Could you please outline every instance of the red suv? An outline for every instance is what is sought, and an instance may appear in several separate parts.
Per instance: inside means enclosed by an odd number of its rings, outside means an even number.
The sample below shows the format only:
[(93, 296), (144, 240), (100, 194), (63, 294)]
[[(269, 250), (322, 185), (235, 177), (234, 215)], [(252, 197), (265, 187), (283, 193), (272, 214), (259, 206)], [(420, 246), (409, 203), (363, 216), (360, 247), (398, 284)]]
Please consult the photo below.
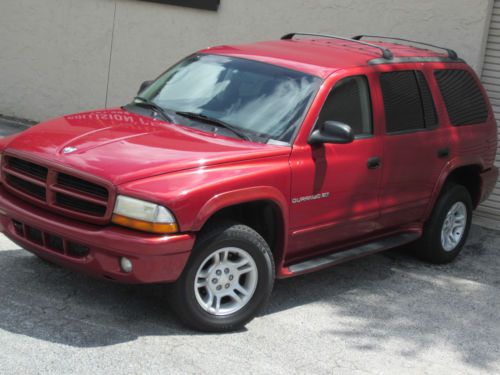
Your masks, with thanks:
[(134, 102), (119, 108), (70, 115), (42, 123), (20, 134), (1, 139), (0, 230), (20, 246), (53, 263), (115, 281), (127, 283), (168, 283), (173, 308), (187, 325), (205, 331), (232, 331), (252, 320), (270, 296), (274, 279), (298, 275), (411, 242), (418, 256), (434, 263), (450, 262), (460, 252), (469, 231), (472, 210), (491, 193), (499, 174), (494, 164), (497, 146), (497, 128), (488, 99), (474, 71), (452, 50), (395, 38), (360, 36), (350, 39), (327, 35), (289, 34), (278, 40), (238, 46), (221, 46), (200, 51), (184, 59), (153, 81), (144, 83)]

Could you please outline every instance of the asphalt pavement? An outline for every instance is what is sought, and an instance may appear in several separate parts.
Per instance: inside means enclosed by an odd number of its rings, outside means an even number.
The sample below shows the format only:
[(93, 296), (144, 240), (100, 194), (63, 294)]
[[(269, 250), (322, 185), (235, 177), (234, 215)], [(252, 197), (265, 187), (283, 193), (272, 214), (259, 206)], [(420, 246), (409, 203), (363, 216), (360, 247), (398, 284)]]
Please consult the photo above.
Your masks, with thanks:
[(5, 374), (193, 374), (348, 374), (381, 373), (435, 374), (450, 373), (500, 373), (500, 233), (473, 225), (470, 239), (461, 256), (451, 265), (435, 266), (422, 263), (402, 251), (392, 251), (362, 259), (313, 274), (277, 282), (269, 306), (242, 331), (229, 334), (202, 334), (185, 329), (170, 312), (163, 286), (127, 286), (92, 279), (44, 262), (1, 236), (0, 243), (0, 373)]
[[(163, 286), (127, 286), (89, 278), (42, 261), (0, 235), (0, 374), (7, 374), (268, 374), (363, 374), (367, 373), (422, 374), (492, 374), (500, 372), (500, 232), (473, 225), (467, 245), (459, 258), (453, 264), (438, 266), (422, 263), (404, 251), (396, 250), (372, 256), (316, 273), (277, 282), (270, 303), (263, 313), (240, 332), (228, 334), (202, 334), (185, 329), (170, 312)], [(1, 124), (0, 133), (6, 135), (11, 129)]]

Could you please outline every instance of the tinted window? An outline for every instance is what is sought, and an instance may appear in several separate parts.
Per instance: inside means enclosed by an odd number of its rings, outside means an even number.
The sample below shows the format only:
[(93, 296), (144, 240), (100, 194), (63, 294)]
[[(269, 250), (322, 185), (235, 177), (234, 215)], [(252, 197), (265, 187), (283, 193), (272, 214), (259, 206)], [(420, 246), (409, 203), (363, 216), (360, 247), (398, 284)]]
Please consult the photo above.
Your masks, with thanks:
[[(266, 141), (270, 139), (289, 142), (300, 124), (321, 82), (320, 78), (297, 71), (255, 61), (230, 57), (213, 55), (197, 55), (186, 59), (163, 74), (148, 88), (141, 92), (141, 96), (173, 112), (190, 112), (210, 117), (227, 123), (252, 136), (252, 139)], [(182, 124), (188, 125), (192, 122), (178, 117)]]
[(453, 125), (463, 125), (481, 123), (485, 122), (488, 116), (488, 110), (483, 95), (474, 79), (469, 72), (462, 70), (438, 70), (434, 73), (438, 83), (450, 120)]
[(437, 124), (437, 118), (432, 96), (425, 78), (422, 72), (416, 71), (394, 71), (396, 72), (382, 73), (380, 79), (383, 96), (386, 119), (386, 126), (387, 132), (393, 132), (417, 130), (432, 127)]
[(318, 123), (322, 124), (326, 121), (338, 121), (349, 125), (353, 130), (355, 135), (364, 135), (372, 133), (371, 114), (371, 103), (368, 83), (366, 77), (362, 76), (344, 78), (335, 85), (328, 97), (318, 119)]
[(419, 86), (423, 109), (425, 125), (427, 128), (431, 127), (436, 126), (438, 122), (435, 108), (433, 98), (424, 75), (422, 72), (417, 71), (415, 72), (416, 76), (418, 85)]

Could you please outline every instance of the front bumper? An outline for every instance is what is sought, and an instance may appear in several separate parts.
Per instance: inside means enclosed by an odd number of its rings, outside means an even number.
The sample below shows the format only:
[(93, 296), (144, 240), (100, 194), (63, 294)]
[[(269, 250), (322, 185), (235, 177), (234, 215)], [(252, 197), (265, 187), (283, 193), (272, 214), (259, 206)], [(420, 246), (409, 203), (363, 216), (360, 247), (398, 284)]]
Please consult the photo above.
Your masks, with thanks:
[[(51, 213), (29, 204), (10, 194), (0, 184), (0, 230), (10, 239), (25, 249), (61, 266), (86, 273), (90, 275), (126, 283), (154, 283), (175, 281), (181, 274), (187, 261), (195, 240), (194, 234), (165, 235), (153, 235), (115, 226), (99, 226), (80, 222)], [(49, 244), (49, 238), (60, 238), (64, 244), (64, 249), (68, 249), (68, 244), (79, 245), (87, 250), (84, 256), (74, 256), (66, 251), (55, 251)], [(129, 273), (123, 272), (120, 267), (120, 257), (126, 257), (132, 261), (133, 271)], [(29, 237), (20, 227), (33, 228), (42, 236)]]

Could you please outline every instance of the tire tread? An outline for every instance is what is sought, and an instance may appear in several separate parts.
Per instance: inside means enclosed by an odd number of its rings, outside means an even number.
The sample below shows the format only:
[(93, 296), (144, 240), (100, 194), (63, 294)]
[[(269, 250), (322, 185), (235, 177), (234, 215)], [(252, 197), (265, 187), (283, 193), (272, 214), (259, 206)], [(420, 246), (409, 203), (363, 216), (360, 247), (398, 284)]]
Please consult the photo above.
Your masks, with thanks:
[[(268, 302), (274, 285), (275, 275), (275, 265), (273, 256), (268, 244), (260, 234), (253, 229), (245, 225), (231, 221), (224, 221), (208, 225), (200, 234), (193, 249), (193, 253), (190, 258), (180, 279), (176, 283), (171, 286), (169, 293), (172, 308), (180, 320), (186, 325), (196, 330), (208, 332), (226, 332), (236, 330), (244, 326), (253, 319), (261, 308)], [(249, 314), (243, 319), (236, 322), (222, 323), (223, 319), (216, 323), (204, 321), (200, 321), (192, 312), (186, 301), (184, 290), (187, 274), (189, 270), (197, 260), (197, 253), (203, 252), (203, 245), (216, 240), (222, 236), (239, 240), (245, 240), (253, 244), (262, 254), (264, 258), (270, 260), (270, 269), (271, 273), (269, 283), (267, 287), (266, 295), (262, 297), (257, 306), (254, 307), (255, 313)]]

